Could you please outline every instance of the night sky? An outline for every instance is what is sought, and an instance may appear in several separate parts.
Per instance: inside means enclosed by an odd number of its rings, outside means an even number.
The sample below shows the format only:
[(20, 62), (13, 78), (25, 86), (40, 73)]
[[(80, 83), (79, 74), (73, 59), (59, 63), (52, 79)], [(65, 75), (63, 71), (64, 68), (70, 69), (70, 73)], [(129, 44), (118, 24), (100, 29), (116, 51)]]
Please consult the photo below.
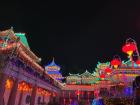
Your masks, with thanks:
[(98, 61), (103, 62), (110, 61), (115, 54), (119, 55), (123, 59), (127, 59), (126, 55), (121, 51), (121, 47), (125, 42), (126, 39), (130, 37), (136, 40), (139, 48), (140, 48), (140, 2), (135, 2), (132, 0), (115, 0), (117, 1), (111, 0), (110, 1), (104, 0), (92, 0), (92, 2), (85, 1), (83, 2), (78, 2), (68, 0), (64, 1), (59, 0), (55, 1), (50, 0), (49, 2), (37, 1), (39, 2), (33, 1), (23, 1), (8, 3), (0, 3), (0, 30), (8, 29), (13, 26), (15, 32), (25, 32), (31, 49), (36, 55), (42, 58), (42, 66), (49, 63), (54, 56), (57, 64), (61, 66), (62, 68), (61, 72), (65, 75), (69, 73), (83, 73), (86, 69), (92, 72), (96, 66)]

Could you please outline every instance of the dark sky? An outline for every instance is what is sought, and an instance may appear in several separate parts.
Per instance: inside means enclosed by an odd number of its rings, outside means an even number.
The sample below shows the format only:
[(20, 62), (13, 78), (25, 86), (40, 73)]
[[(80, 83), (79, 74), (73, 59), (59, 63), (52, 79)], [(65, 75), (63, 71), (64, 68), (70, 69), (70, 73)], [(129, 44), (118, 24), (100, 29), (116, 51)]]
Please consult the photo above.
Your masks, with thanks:
[(69, 73), (82, 73), (87, 69), (92, 72), (96, 66), (98, 61), (103, 62), (110, 61), (114, 55), (118, 54), (122, 59), (126, 59), (126, 55), (122, 53), (121, 48), (124, 43), (126, 39), (130, 37), (135, 39), (139, 45), (140, 43), (140, 2), (135, 2), (132, 0), (115, 0), (117, 1), (111, 0), (110, 1), (104, 0), (92, 0), (92, 2), (85, 1), (83, 2), (77, 2), (69, 0), (61, 1), (59, 0), (55, 1), (51, 0), (48, 2), (38, 1), (38, 2), (29, 0), (27, 1), (23, 1), (8, 3), (0, 3), (0, 30), (6, 29), (12, 26), (14, 27), (15, 32), (25, 32), (31, 48), (33, 52), (37, 55), (42, 58), (42, 65), (44, 65), (51, 61), (52, 57), (55, 57), (55, 61), (62, 67), (62, 72), (64, 76)]

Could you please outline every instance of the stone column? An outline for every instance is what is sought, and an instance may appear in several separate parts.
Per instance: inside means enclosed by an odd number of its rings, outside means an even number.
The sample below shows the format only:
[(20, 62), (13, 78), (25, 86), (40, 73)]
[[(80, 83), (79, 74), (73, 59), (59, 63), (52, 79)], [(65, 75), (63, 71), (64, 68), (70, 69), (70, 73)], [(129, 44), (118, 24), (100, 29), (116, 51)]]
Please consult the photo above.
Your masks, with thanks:
[(45, 103), (45, 95), (43, 95), (43, 103)]
[(4, 105), (4, 102), (3, 104), (4, 100), (4, 96), (5, 88), (6, 81), (8, 77), (6, 74), (1, 73), (0, 76), (0, 98), (1, 96), (0, 101), (0, 105)]
[(35, 105), (35, 101), (37, 90), (37, 85), (34, 85), (31, 95), (31, 100), (30, 105)]
[(8, 100), (8, 104), (6, 105), (14, 105), (16, 100), (16, 96), (18, 88), (18, 79), (16, 79), (13, 84), (13, 86)]
[(18, 105), (22, 105), (22, 101), (23, 95), (23, 91), (21, 91), (19, 100)]

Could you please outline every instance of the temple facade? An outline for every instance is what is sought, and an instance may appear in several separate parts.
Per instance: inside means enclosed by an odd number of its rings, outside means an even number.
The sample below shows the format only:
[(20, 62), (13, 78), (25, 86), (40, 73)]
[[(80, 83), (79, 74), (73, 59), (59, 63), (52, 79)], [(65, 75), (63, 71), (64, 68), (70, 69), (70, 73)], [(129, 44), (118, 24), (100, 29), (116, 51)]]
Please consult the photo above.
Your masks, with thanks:
[(28, 43), (26, 39), (25, 34), (17, 33), (15, 35), (14, 30), (10, 29), (5, 31), (0, 31), (0, 97), (1, 95), (0, 101), (0, 105), (35, 105), (46, 104), (50, 101), (59, 101), (59, 97), (61, 93), (61, 83), (56, 80), (46, 73), (44, 71), (46, 70), (39, 65), (40, 59), (40, 58), (35, 55), (31, 50), (28, 45)]
[(111, 105), (115, 105), (108, 102), (111, 102), (109, 101), (110, 99), (113, 100), (121, 97), (120, 104), (122, 101), (125, 105), (129, 103), (132, 103), (134, 89), (133, 91), (133, 83), (134, 79), (138, 76), (140, 76), (140, 58), (139, 53), (136, 42), (132, 39), (127, 39), (127, 40), (123, 47), (122, 46), (122, 51), (127, 54), (128, 54), (128, 59), (126, 60), (121, 60), (121, 58), (117, 55), (116, 54), (110, 62), (106, 62), (104, 63), (98, 62), (96, 67), (94, 71), (91, 73), (87, 71), (82, 74), (68, 74), (70, 75), (66, 77), (66, 82), (65, 87), (61, 90), (63, 90), (63, 93), (64, 103), (70, 98), (69, 102), (75, 98), (79, 99), (77, 100), (82, 100), (86, 99), (89, 103), (93, 99), (93, 95), (98, 93), (99, 94), (105, 98), (105, 103), (106, 105), (110, 104)]
[(96, 79), (94, 74), (89, 72), (86, 70), (84, 73), (80, 74), (70, 74), (69, 72), (69, 76), (66, 77), (66, 84), (74, 84), (77, 85), (75, 84), (80, 85), (89, 85), (93, 83), (95, 79)]
[(60, 71), (61, 67), (56, 64), (54, 60), (43, 68), (39, 64), (42, 60), (34, 54), (31, 50), (29, 46), (28, 41), (24, 33), (16, 33), (11, 29), (4, 31), (0, 31), (0, 97), (1, 95), (0, 101), (0, 105), (36, 105), (47, 104), (50, 102), (57, 102), (63, 104), (61, 105), (66, 105), (67, 103), (72, 104), (74, 99), (80, 100), (87, 99), (87, 105), (88, 105), (93, 98), (95, 93), (99, 93), (107, 98), (112, 97), (116, 98), (121, 96), (122, 98), (126, 97), (132, 98), (133, 96), (132, 84), (136, 76), (140, 76), (140, 58), (136, 42), (131, 39), (128, 39), (122, 49), (124, 53), (128, 54), (128, 60), (121, 60), (119, 56), (114, 56), (112, 60), (104, 63), (98, 62), (95, 69), (91, 74), (87, 69), (83, 74), (76, 73), (78, 74), (70, 74), (66, 77), (66, 81), (64, 84), (62, 81), (64, 78)]

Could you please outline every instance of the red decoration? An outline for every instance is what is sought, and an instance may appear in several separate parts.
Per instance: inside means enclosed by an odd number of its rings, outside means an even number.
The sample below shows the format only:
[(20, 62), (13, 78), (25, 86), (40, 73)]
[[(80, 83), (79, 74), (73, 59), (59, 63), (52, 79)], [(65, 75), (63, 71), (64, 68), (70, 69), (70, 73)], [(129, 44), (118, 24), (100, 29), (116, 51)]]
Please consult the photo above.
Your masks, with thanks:
[(80, 91), (78, 89), (75, 93), (76, 95), (80, 95)]
[(1, 38), (0, 40), (0, 44), (4, 43), (4, 42)]
[(136, 62), (137, 65), (140, 66), (140, 60), (139, 58)]
[(21, 81), (23, 82), (19, 83), (18, 88), (20, 91), (29, 92), (32, 90), (31, 86), (27, 83), (25, 81)]
[(115, 68), (117, 68), (121, 63), (120, 59), (115, 58), (111, 61), (111, 65)]
[(12, 88), (13, 84), (13, 81), (11, 79), (7, 79), (6, 82), (5, 87), (8, 89)]
[(101, 74), (100, 77), (103, 81), (105, 77), (105, 74)]
[(130, 57), (136, 49), (136, 45), (133, 43), (129, 43), (125, 44), (122, 48), (122, 50), (125, 54), (126, 52)]
[(105, 72), (109, 75), (112, 71), (108, 66), (105, 70)]

